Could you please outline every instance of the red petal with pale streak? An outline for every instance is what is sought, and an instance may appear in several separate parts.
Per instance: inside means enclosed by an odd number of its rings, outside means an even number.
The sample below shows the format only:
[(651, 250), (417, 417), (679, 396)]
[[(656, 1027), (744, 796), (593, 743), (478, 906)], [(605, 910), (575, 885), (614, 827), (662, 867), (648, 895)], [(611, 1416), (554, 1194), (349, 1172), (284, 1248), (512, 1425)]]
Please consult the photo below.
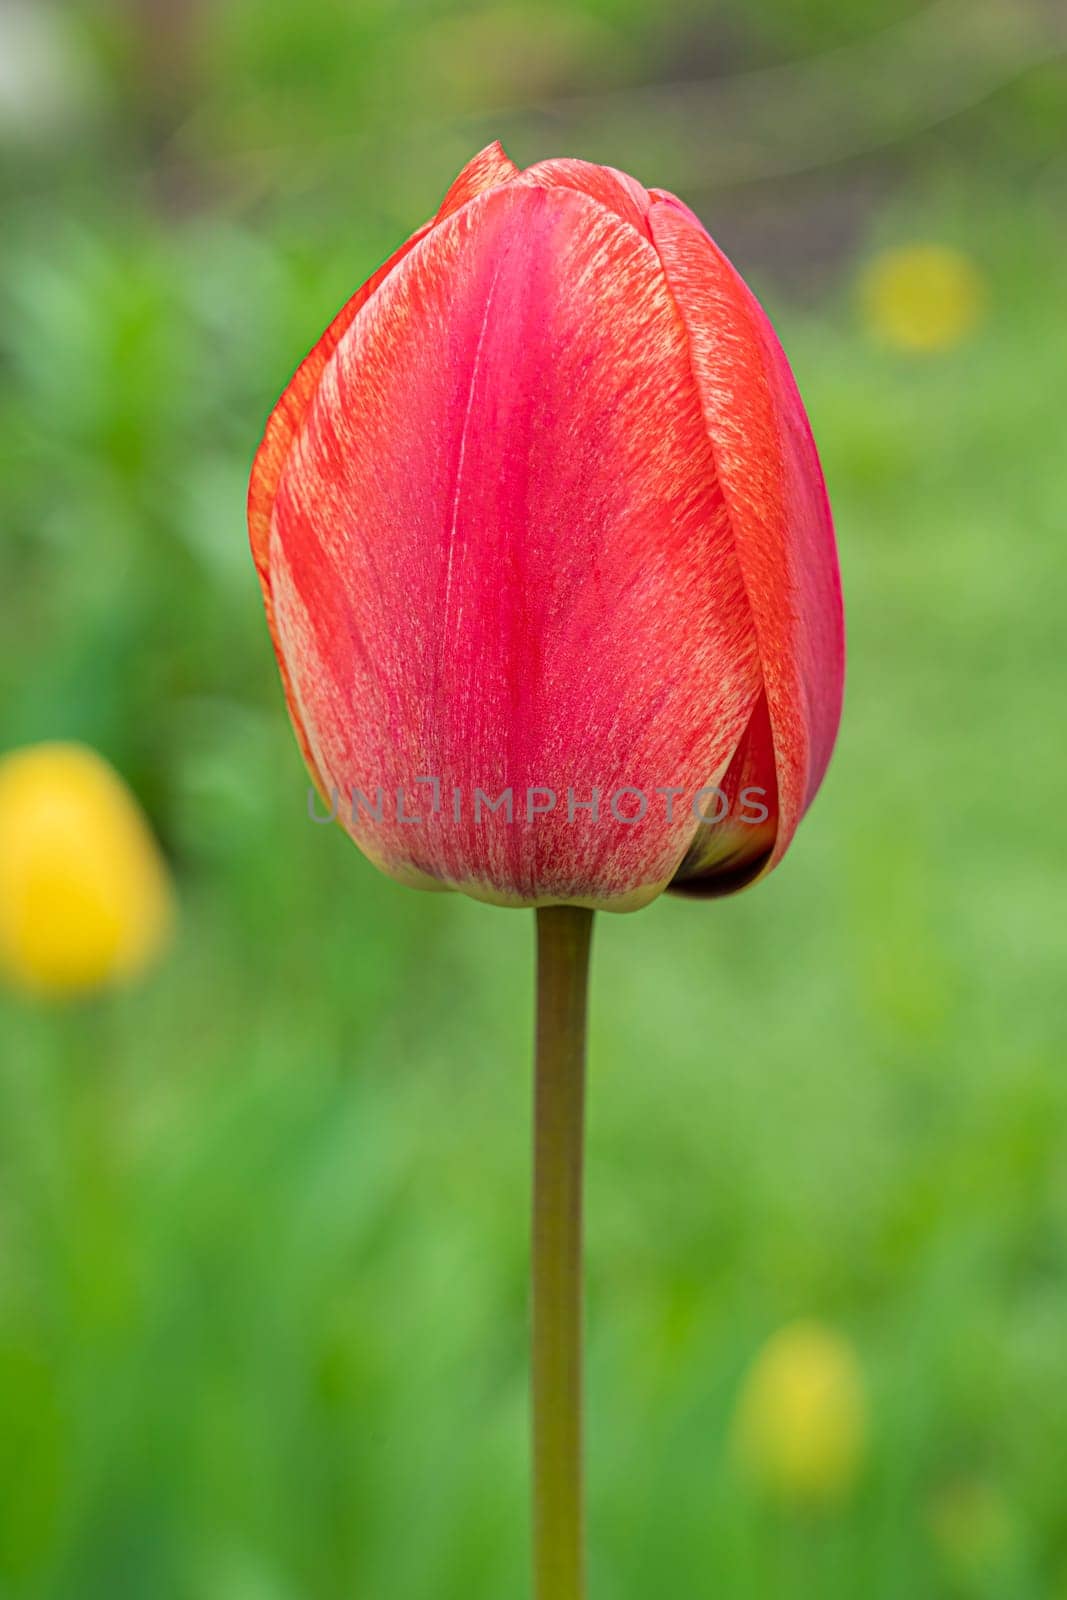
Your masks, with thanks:
[(651, 199), (647, 191), (634, 179), (617, 169), (570, 158), (553, 158), (524, 169), (517, 183), (540, 187), (562, 187), (586, 194), (629, 223), (647, 238), (651, 237), (647, 220)]
[(442, 221), (483, 192), (513, 180), (521, 170), (510, 160), (499, 141), (495, 141), (473, 157), (461, 171), (448, 190), (435, 218), (436, 223)]
[[(696, 830), (687, 806), (668, 824), (657, 785), (693, 791), (727, 769), (762, 687), (755, 639), (733, 538), (693, 382), (686, 335), (650, 242), (582, 192), (511, 182), (465, 204), (410, 255), (354, 320), (325, 370), (277, 490), (270, 568), (281, 644), (317, 765), (332, 788), (386, 791), (383, 820), (362, 813), (351, 830), (370, 857), (401, 877), (436, 880), (509, 901), (641, 902), (670, 878)], [(607, 802), (625, 784), (644, 790), (653, 800), (641, 821), (616, 820)], [(510, 785), (517, 808), (512, 826), (501, 813), (472, 817), (474, 789), (495, 797)], [(528, 786), (554, 788), (560, 806), (528, 824), (521, 812)], [(602, 821), (566, 807), (567, 789), (581, 802), (602, 789)], [(423, 775), (441, 779), (443, 814), (428, 817), (430, 789), (412, 781)], [(398, 786), (421, 824), (397, 822), (391, 798)], [(461, 820), (451, 813), (453, 786), (461, 791)]]
[(656, 192), (650, 215), (651, 232), (688, 335), (691, 358), (756, 633), (768, 705), (778, 786), (779, 828), (765, 871), (780, 859), (822, 779), (838, 730), (843, 686), (844, 648), (841, 596), (831, 514), (813, 438), (792, 374), (770, 323), (754, 296), (690, 211), (672, 197)]
[(307, 408), (329, 360), (354, 317), (398, 263), (437, 222), (485, 190), (514, 177), (519, 171), (496, 141), (477, 154), (458, 175), (448, 191), (435, 219), (418, 230), (371, 276), (341, 310), (297, 370), (271, 414), (252, 469), (248, 499), (248, 519), (252, 551), (263, 594), (269, 630), (276, 649), (287, 703), (304, 758), (325, 793), (297, 713), (286, 664), (278, 648), (273, 603), (268, 572), (270, 523), (275, 493), (293, 440), (303, 425)]
[(433, 226), (431, 222), (418, 231), (373, 274), (339, 312), (297, 370), (269, 418), (253, 464), (248, 493), (247, 511), (251, 548), (264, 599), (267, 620), (278, 661), (287, 704), (302, 753), (323, 795), (327, 792), (320, 773), (317, 769), (296, 706), (287, 664), (280, 649), (269, 572), (269, 551), (272, 513), (277, 488), (294, 441), (304, 423), (307, 410), (329, 360), (356, 315), (401, 260)]

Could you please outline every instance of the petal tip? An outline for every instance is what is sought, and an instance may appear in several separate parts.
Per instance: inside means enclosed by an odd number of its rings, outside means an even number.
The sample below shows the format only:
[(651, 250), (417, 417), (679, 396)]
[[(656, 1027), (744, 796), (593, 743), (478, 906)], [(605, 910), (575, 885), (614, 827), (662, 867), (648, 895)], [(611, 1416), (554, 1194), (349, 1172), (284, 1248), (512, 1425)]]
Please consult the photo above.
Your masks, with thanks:
[(519, 174), (520, 170), (507, 154), (498, 138), (483, 148), (464, 166), (447, 191), (435, 218), (438, 224), (484, 191), (509, 182)]

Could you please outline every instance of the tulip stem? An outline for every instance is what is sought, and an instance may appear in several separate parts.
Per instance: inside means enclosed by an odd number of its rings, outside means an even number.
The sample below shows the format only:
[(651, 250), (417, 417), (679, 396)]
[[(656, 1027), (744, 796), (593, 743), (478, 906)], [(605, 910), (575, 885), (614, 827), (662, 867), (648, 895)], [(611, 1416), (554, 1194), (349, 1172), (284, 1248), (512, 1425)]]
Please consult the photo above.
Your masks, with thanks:
[(557, 906), (537, 909), (537, 997), (532, 1266), (533, 1527), (535, 1600), (582, 1600), (585, 1595), (584, 1512), (582, 1446), (582, 1195), (587, 989), (593, 912), (579, 907)]

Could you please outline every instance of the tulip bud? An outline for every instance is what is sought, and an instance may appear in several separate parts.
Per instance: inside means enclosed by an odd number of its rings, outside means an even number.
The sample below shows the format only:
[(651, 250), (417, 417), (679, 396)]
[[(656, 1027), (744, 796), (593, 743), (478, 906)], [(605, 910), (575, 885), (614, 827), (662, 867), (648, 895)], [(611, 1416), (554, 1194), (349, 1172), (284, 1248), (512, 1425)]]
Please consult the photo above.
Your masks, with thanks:
[(26, 990), (56, 995), (85, 993), (128, 980), (143, 970), (158, 953), (168, 931), (172, 910), (171, 887), (159, 849), (133, 796), (113, 769), (93, 751), (79, 744), (47, 743), (16, 751), (0, 759), (0, 970), (13, 984)]
[(251, 542), (291, 716), (314, 782), (364, 853), (400, 881), (511, 905), (574, 904), (626, 911), (646, 903), (667, 886), (710, 895), (744, 887), (778, 863), (820, 783), (836, 736), (844, 672), (841, 604), (831, 517), (815, 447), (785, 356), (757, 300), (683, 203), (610, 168), (560, 158), (520, 171), (495, 144), (464, 168), (438, 211), (350, 300), (300, 367), (269, 420), (248, 491)]
[(779, 1502), (795, 1509), (825, 1509), (842, 1501), (853, 1487), (862, 1463), (867, 1433), (867, 1404), (860, 1364), (850, 1343), (816, 1322), (802, 1321), (781, 1329), (764, 1347), (746, 1377), (735, 1417), (735, 1444), (740, 1461), (754, 1483)]

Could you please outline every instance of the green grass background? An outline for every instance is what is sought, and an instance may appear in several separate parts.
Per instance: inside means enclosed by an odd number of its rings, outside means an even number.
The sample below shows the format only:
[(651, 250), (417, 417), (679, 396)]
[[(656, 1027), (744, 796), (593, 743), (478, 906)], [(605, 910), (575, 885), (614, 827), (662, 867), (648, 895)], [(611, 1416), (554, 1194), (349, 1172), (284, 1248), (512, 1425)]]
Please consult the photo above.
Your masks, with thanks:
[[(182, 898), (179, 940), (153, 979), (126, 997), (59, 1009), (0, 996), (0, 1591), (3, 1600), (491, 1600), (526, 1595), (526, 1301), (532, 919), (447, 896), (417, 896), (378, 876), (336, 829), (312, 828), (244, 539), (243, 486), (265, 414), (295, 362), (349, 291), (427, 214), (486, 126), (524, 163), (569, 149), (553, 128), (577, 96), (625, 107), (628, 86), (707, 80), (848, 49), (924, 9), (910, 4), (666, 5), (590, 0), (572, 8), (225, 4), (89, 5), (50, 10), (33, 59), (51, 59), (52, 93), (4, 114), (0, 257), (0, 749), (52, 736), (88, 739), (132, 781), (170, 855)], [(1064, 537), (1067, 310), (1063, 64), (1051, 53), (942, 122), (921, 121), (883, 147), (740, 183), (717, 180), (720, 155), (635, 132), (651, 184), (707, 171), (686, 193), (768, 302), (807, 399), (836, 510), (849, 619), (850, 673), (842, 737), (824, 790), (781, 871), (751, 894), (709, 905), (664, 899), (636, 917), (600, 919), (595, 948), (588, 1189), (590, 1529), (594, 1599), (1060, 1600), (1067, 1595), (1067, 1182)], [(838, 1515), (807, 1520), (765, 1507), (733, 1470), (727, 1436), (742, 1374), (765, 1337), (795, 1315), (825, 1318), (856, 1342), (871, 1393), (872, 1448), (856, 1494)], [(918, 239), (961, 247), (988, 277), (988, 318), (959, 350), (921, 359), (879, 346), (857, 312), (856, 275), (879, 248)], [(1003, 4), (1009, 30), (1043, 8)], [(944, 1504), (965, 1506), (944, 1537)]]

